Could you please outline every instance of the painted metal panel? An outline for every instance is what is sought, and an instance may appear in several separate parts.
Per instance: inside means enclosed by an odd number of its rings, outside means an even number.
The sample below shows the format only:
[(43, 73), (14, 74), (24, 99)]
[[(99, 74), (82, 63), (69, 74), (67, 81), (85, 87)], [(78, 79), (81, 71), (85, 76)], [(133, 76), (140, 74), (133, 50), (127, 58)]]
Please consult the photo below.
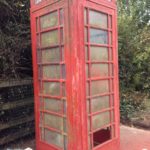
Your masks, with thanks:
[(116, 17), (116, 6), (114, 0), (37, 0), (39, 1), (31, 0), (31, 21), (32, 37), (33, 61), (35, 96), (36, 133), (36, 150), (115, 150), (119, 149), (119, 111), (118, 76), (117, 36)]

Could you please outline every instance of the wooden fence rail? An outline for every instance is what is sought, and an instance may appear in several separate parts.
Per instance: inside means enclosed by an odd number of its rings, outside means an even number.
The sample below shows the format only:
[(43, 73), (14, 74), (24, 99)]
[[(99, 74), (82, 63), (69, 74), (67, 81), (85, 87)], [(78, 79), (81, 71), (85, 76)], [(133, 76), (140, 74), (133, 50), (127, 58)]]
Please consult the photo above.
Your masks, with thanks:
[(34, 133), (34, 111), (33, 90), (32, 79), (27, 79), (29, 80), (19, 80), (1, 81), (0, 79), (0, 145), (3, 145), (8, 143), (12, 141), (30, 134)]

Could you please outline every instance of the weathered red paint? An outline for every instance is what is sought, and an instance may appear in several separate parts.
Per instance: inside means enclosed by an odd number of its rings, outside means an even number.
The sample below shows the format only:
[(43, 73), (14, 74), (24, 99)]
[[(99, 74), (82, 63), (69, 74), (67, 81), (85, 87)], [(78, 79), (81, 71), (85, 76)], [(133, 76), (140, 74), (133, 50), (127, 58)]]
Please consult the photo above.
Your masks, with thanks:
[[(113, 62), (106, 62), (109, 63), (113, 63), (114, 76), (111, 82), (114, 82), (114, 85), (110, 84), (109, 88), (110, 92), (113, 88), (114, 100), (114, 106), (96, 113), (108, 111), (114, 110), (114, 116), (115, 120), (105, 127), (114, 127), (115, 136), (108, 141), (99, 145), (94, 147), (92, 142), (92, 148), (89, 150), (119, 150), (119, 141), (120, 137), (119, 128), (119, 101), (118, 64), (117, 41), (117, 14), (115, 0), (110, 1), (106, 0), (42, 0), (37, 4), (35, 4), (35, 0), (31, 0), (31, 20), (32, 42), (33, 67), (34, 77), (34, 84), (35, 106), (36, 133), (36, 150), (60, 150), (62, 149), (54, 145), (48, 144), (40, 139), (40, 112), (48, 113), (63, 117), (63, 114), (51, 112), (44, 110), (40, 111), (39, 95), (40, 95), (38, 71), (37, 52), (37, 42), (36, 37), (38, 33), (41, 37), (41, 31), (36, 32), (36, 18), (38, 21), (38, 27), (40, 30), (39, 20), (40, 16), (47, 14), (56, 10), (59, 12), (62, 8), (64, 11), (64, 23), (63, 27), (64, 31), (64, 50), (66, 69), (66, 79), (53, 80), (49, 79), (42, 79), (42, 84), (43, 81), (52, 82), (56, 81), (61, 83), (64, 82), (66, 83), (66, 90), (67, 112), (67, 124), (68, 128), (67, 133), (68, 142), (67, 147), (68, 150), (88, 150), (88, 122), (87, 124), (88, 116), (86, 102), (86, 80), (92, 81), (91, 80), (86, 78), (85, 64), (86, 66), (85, 54), (85, 50), (84, 27), (85, 29), (84, 20), (84, 10), (86, 7), (88, 12), (90, 9), (102, 12), (108, 14), (109, 18), (112, 16), (112, 36), (113, 42), (112, 46), (113, 52)], [(102, 131), (102, 135), (107, 139), (109, 137), (109, 133), (105, 136), (104, 136), (106, 132)], [(54, 129), (45, 126), (49, 131), (54, 131)], [(110, 76), (101, 79), (103, 80), (107, 79), (108, 80), (112, 78)], [(60, 26), (54, 27), (60, 31)], [(90, 114), (91, 118), (97, 114)], [(55, 99), (60, 99), (60, 97), (56, 96)], [(108, 24), (110, 24), (110, 19), (108, 19)], [(97, 46), (107, 46), (102, 44)], [(59, 133), (60, 131), (56, 129), (55, 131)], [(99, 135), (94, 135), (99, 139)], [(91, 139), (93, 138), (93, 134), (91, 134)], [(93, 78), (96, 82), (97, 78)], [(48, 30), (43, 31), (47, 32)], [(44, 97), (44, 94), (41, 95)], [(109, 35), (108, 40), (109, 42)]]

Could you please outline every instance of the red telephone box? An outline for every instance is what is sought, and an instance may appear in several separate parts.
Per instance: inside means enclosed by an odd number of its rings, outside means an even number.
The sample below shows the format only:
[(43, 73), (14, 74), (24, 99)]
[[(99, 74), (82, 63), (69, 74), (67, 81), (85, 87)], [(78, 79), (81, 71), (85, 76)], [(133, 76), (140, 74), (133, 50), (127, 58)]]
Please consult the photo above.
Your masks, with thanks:
[(117, 42), (117, 28), (116, 13), (117, 15), (115, 0), (31, 0), (31, 20), (32, 38), (33, 60), (34, 79), (35, 99), (36, 132), (36, 149), (39, 150), (119, 150), (119, 114), (118, 65)]

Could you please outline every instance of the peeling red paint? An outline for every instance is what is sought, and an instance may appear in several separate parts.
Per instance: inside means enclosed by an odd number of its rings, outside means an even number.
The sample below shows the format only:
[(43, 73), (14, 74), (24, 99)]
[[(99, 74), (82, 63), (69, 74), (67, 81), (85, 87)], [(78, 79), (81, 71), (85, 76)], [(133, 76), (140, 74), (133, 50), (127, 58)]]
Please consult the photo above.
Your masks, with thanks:
[[(119, 108), (118, 65), (117, 42), (117, 14), (115, 0), (110, 1), (108, 0), (43, 0), (36, 5), (34, 0), (31, 0), (31, 19), (32, 41), (33, 67), (34, 71), (35, 103), (36, 125), (36, 140), (37, 150), (101, 150), (117, 150), (119, 147)], [(97, 29), (97, 27), (90, 27), (90, 25), (84, 24), (84, 10), (88, 11), (93, 10), (107, 15), (108, 23), (108, 29), (100, 29), (106, 31), (107, 31), (108, 40), (108, 44), (96, 44), (93, 46), (102, 47), (106, 47), (108, 51), (112, 50), (112, 53), (108, 52), (109, 58), (111, 54), (114, 59), (101, 62), (101, 64), (108, 64), (109, 68), (108, 74), (110, 74), (110, 64), (113, 64), (113, 70), (114, 72), (113, 76), (103, 77), (97, 77), (89, 78), (87, 77), (85, 67), (87, 63), (94, 63), (90, 60), (86, 61), (85, 54), (85, 44), (90, 50), (90, 37), (88, 33), (88, 40), (86, 44), (84, 37), (84, 27), (88, 28), (88, 32), (92, 28)], [(66, 65), (65, 78), (62, 78), (62, 71), (60, 79), (45, 79), (43, 76), (43, 70), (38, 69), (43, 65), (52, 65), (52, 64), (41, 64), (37, 62), (37, 50), (43, 51), (42, 50), (55, 48), (58, 47), (62, 54), (62, 50), (64, 47), (64, 57), (65, 59), (53, 64), (53, 65), (59, 64), (62, 70), (62, 65)], [(90, 81), (107, 80), (108, 84), (109, 93), (103, 93), (98, 96), (109, 96), (109, 108), (106, 108), (97, 112), (91, 112), (91, 105), (90, 108), (90, 114), (88, 114), (87, 99), (91, 100), (92, 95), (86, 96), (86, 86), (87, 80)], [(53, 128), (45, 125), (44, 113), (48, 113), (49, 115), (55, 115), (56, 118), (61, 117), (67, 119), (67, 131)], [(41, 110), (46, 108), (39, 105), (46, 105), (43, 103), (45, 97), (51, 99), (55, 99), (63, 101), (66, 103), (66, 108), (62, 104), (63, 110), (66, 109), (66, 112), (54, 112), (43, 110)], [(94, 130), (91, 123), (95, 115), (104, 112), (109, 112), (110, 122), (103, 127)], [(41, 30), (40, 17), (53, 12), (57, 12), (58, 18), (54, 21), (58, 22), (54, 26), (47, 29)], [(57, 30), (59, 35), (55, 35), (59, 39), (56, 43), (56, 45), (52, 45), (44, 48), (41, 45), (42, 34)], [(63, 82), (65, 85), (66, 93), (65, 97), (60, 89), (60, 94), (56, 95), (45, 94), (44, 83), (42, 82), (54, 82), (53, 86), (60, 84), (62, 89)], [(61, 14), (61, 10), (63, 10), (64, 18), (64, 24), (60, 24)], [(64, 44), (61, 40), (61, 29), (64, 33)], [(46, 133), (45, 129), (52, 131), (50, 135), (49, 133), (46, 140)], [(48, 42), (54, 37), (46, 37), (46, 42)], [(90, 119), (90, 131), (88, 131), (88, 127), (89, 117)], [(39, 76), (41, 75), (40, 81), (43, 85), (39, 85)], [(112, 32), (112, 46), (110, 40), (111, 34)], [(39, 37), (39, 43), (38, 45), (36, 38)], [(98, 74), (98, 69), (93, 73)], [(42, 104), (40, 102), (40, 97), (42, 97)], [(110, 99), (114, 99), (114, 103), (112, 103)], [(88, 141), (89, 135), (91, 136), (90, 141)], [(53, 138), (49, 141), (52, 135), (53, 133)], [(93, 135), (97, 139), (94, 141)], [(35, 29), (38, 25), (38, 31)], [(54, 122), (58, 120), (53, 118)], [(101, 136), (107, 134), (104, 138)], [(65, 143), (65, 139), (67, 139), (67, 144)], [(57, 138), (58, 142), (53, 139)], [(102, 143), (105, 139), (107, 142)], [(97, 140), (102, 137), (104, 139)], [(96, 144), (93, 142), (101, 142)], [(110, 21), (111, 16), (113, 21)], [(47, 89), (50, 89), (50, 84)], [(42, 58), (42, 51), (40, 54)], [(40, 115), (42, 111), (42, 118)], [(100, 121), (98, 119), (94, 122)], [(91, 146), (89, 149), (89, 142)], [(100, 62), (94, 62), (95, 64)], [(64, 119), (63, 121), (63, 127), (64, 125)], [(62, 139), (64, 143), (62, 145)], [(56, 42), (52, 40), (51, 42)], [(96, 132), (98, 130), (101, 132)]]

